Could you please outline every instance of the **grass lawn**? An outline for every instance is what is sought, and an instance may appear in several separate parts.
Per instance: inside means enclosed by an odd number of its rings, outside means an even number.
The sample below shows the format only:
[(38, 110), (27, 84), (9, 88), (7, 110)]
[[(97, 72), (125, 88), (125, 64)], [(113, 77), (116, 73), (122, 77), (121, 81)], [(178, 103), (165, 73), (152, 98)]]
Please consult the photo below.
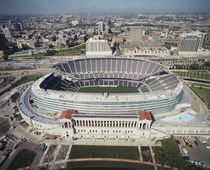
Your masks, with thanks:
[(11, 88), (14, 88), (22, 84), (32, 81), (34, 81), (40, 78), (41, 77), (43, 76), (41, 75), (28, 75), (21, 78), (21, 79), (13, 83), (12, 83), (11, 87), (12, 86)]
[(14, 103), (15, 103), (20, 95), (20, 93), (16, 92), (10, 97), (13, 104)]
[(32, 151), (27, 150), (23, 150), (19, 152), (9, 166), (7, 170), (12, 170), (21, 168), (25, 167), (30, 166), (33, 161), (34, 158), (36, 154)]
[[(196, 94), (204, 101), (208, 108), (209, 110), (210, 108), (210, 94), (209, 96), (210, 92), (210, 85), (203, 84), (197, 83), (192, 83), (192, 86), (191, 87)], [(196, 87), (196, 86), (200, 86), (201, 87)]]
[(78, 90), (78, 92), (93, 93), (139, 93), (138, 89), (134, 88), (122, 87), (102, 87), (97, 86), (93, 87), (83, 87)]
[[(156, 162), (162, 165), (168, 165), (172, 167), (175, 167), (179, 169), (190, 170), (188, 169), (195, 170), (200, 169), (198, 168), (190, 165), (185, 163), (185, 162), (179, 154), (180, 153), (177, 145), (174, 138), (172, 137), (168, 139), (161, 140), (162, 146), (160, 147), (153, 147), (153, 151), (155, 154), (155, 158)], [(158, 169), (161, 169), (161, 167), (158, 167)], [(167, 168), (162, 168), (165, 169)]]
[(0, 84), (0, 88), (3, 88), (4, 87), (15, 80), (15, 78), (11, 76), (5, 78), (3, 78), (3, 82)]
[(77, 145), (73, 145), (69, 156), (70, 159), (79, 158), (95, 158), (99, 157), (106, 158), (125, 158), (130, 159), (139, 160), (139, 154), (138, 147), (132, 146), (95, 146)]
[(22, 120), (23, 119), (21, 115), (22, 114), (16, 114), (14, 117), (18, 119), (18, 121)]
[(118, 168), (116, 167), (123, 168), (129, 168), (143, 170), (154, 170), (154, 166), (150, 165), (140, 164), (134, 163), (120, 162), (104, 161), (84, 161), (82, 162), (68, 162), (67, 168), (68, 167), (72, 168), (77, 167), (114, 167)]
[(84, 44), (74, 47), (70, 47), (72, 48), (62, 50), (56, 51), (56, 54), (54, 54), (58, 56), (73, 55), (78, 55), (85, 54), (86, 49), (86, 45)]
[[(52, 55), (49, 56), (65, 56), (80, 55), (85, 54), (86, 50), (86, 44), (80, 44), (82, 45), (78, 45), (74, 47), (72, 47), (65, 49), (60, 48), (61, 46), (59, 48), (61, 49), (57, 51), (54, 51), (56, 52)], [(48, 57), (47, 53), (37, 53), (39, 54), (34, 54), (33, 57), (42, 57), (42, 59), (46, 58), (47, 55)]]
[(155, 154), (155, 158), (156, 162), (161, 164), (162, 165), (168, 165), (179, 168), (183, 168), (185, 167), (185, 163), (182, 158), (179, 154), (180, 153), (177, 145), (174, 139), (175, 138), (168, 138), (170, 139), (165, 139), (161, 141), (162, 145), (162, 147), (153, 147), (153, 151)]
[(172, 168), (167, 168), (158, 166), (158, 168), (157, 166), (158, 170), (172, 170)]
[(174, 73), (182, 77), (186, 77), (198, 79), (210, 80), (210, 73), (209, 73), (206, 71), (174, 71)]

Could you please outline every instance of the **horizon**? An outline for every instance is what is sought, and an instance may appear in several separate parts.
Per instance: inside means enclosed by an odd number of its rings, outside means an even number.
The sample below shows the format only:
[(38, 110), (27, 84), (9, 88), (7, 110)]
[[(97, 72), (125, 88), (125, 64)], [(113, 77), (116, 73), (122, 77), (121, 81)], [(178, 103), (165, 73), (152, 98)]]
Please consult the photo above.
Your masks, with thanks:
[(209, 14), (210, 0), (179, 0), (175, 1), (163, 0), (129, 0), (131, 1), (125, 0), (116, 0), (113, 2), (110, 0), (79, 0), (76, 2), (73, 0), (39, 0), (35, 1), (21, 0), (15, 1), (17, 0), (0, 0), (0, 15), (58, 15), (81, 14), (181, 14), (195, 14), (202, 13)]

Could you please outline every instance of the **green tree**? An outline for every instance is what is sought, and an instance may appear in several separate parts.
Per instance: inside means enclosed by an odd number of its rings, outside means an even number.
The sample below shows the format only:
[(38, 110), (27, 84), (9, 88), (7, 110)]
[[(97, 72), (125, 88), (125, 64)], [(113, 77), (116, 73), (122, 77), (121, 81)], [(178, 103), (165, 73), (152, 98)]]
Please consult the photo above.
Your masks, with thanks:
[(5, 54), (2, 58), (4, 59), (2, 60), (8, 61), (8, 55)]
[(11, 99), (12, 103), (16, 102), (20, 94), (21, 93), (15, 92), (11, 97)]
[(52, 56), (56, 54), (56, 51), (54, 50), (46, 50), (48, 51), (44, 54), (47, 56)]
[(195, 70), (199, 69), (199, 64), (193, 63), (195, 64), (191, 64), (189, 68), (193, 70)]

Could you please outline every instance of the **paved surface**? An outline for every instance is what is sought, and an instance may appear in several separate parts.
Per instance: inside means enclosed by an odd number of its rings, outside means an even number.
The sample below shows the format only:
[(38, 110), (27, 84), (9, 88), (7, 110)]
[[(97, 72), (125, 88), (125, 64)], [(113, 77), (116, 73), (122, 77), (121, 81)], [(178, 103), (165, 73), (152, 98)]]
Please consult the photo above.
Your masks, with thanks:
[(9, 129), (10, 125), (8, 118), (1, 117), (0, 120), (0, 137), (6, 135)]
[(36, 152), (36, 156), (33, 162), (32, 161), (31, 169), (36, 169), (37, 167), (38, 164), (39, 166), (39, 161), (41, 156), (43, 153), (42, 149), (39, 145), (31, 144), (33, 143), (24, 142), (20, 142), (19, 146), (12, 152), (8, 158), (4, 163), (1, 168), (2, 170), (6, 170), (7, 168), (13, 160), (18, 153), (20, 151), (24, 149), (29, 149), (35, 152)]
[[(88, 161), (109, 161), (124, 162), (134, 163), (141, 164), (152, 165), (156, 167), (158, 166), (162, 166), (159, 164), (148, 162), (144, 162), (137, 160), (124, 159), (116, 158), (81, 158), (79, 159), (70, 159), (69, 162), (73, 162)], [(169, 168), (177, 170), (177, 168), (173, 168), (169, 166), (164, 165), (166, 166), (163, 167), (168, 168)]]
[(65, 168), (68, 160), (69, 154), (71, 149), (71, 145), (57, 145), (51, 144), (53, 145), (48, 146), (48, 148), (42, 156), (39, 166), (42, 167), (46, 167), (47, 165), (49, 169)]
[(195, 145), (195, 143), (192, 143), (192, 148), (188, 147), (187, 148), (188, 152), (189, 150), (189, 155), (192, 161), (193, 160), (198, 160), (202, 162), (208, 166), (210, 169), (210, 149), (206, 149), (206, 146), (208, 145), (204, 145), (197, 137), (195, 140), (198, 144), (198, 146)]
[(69, 145), (62, 145), (61, 144), (60, 149), (57, 155), (56, 160), (57, 161), (61, 160), (65, 160), (66, 158), (66, 156), (70, 155), (66, 153), (68, 152), (67, 151), (71, 148), (70, 147)]

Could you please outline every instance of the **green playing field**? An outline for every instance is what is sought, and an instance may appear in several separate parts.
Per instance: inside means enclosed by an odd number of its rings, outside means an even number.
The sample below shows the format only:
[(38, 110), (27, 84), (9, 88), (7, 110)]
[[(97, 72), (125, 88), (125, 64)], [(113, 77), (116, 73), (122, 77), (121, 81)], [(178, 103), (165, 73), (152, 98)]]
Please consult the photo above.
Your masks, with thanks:
[(78, 90), (78, 92), (93, 93), (139, 93), (138, 89), (134, 88), (122, 87), (106, 87), (94, 86), (94, 87), (92, 86), (90, 87), (83, 87)]

